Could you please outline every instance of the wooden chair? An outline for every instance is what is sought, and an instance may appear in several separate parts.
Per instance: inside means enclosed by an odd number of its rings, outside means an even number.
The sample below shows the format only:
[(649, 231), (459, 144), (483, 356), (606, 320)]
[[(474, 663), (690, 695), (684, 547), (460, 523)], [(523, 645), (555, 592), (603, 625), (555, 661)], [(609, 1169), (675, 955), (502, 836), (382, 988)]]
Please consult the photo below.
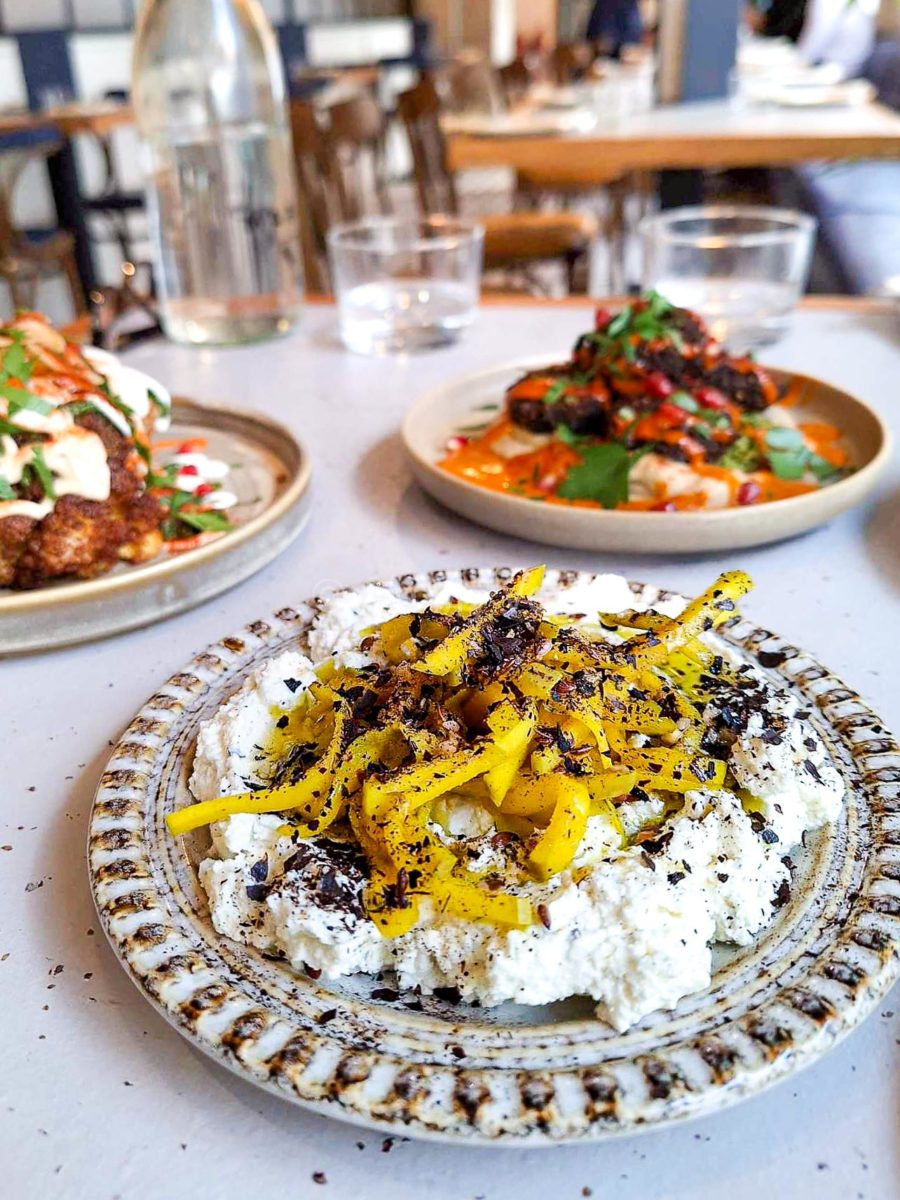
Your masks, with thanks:
[(520, 56), (498, 70), (498, 76), (505, 101), (508, 107), (512, 107), (519, 103), (526, 95), (534, 80), (534, 74), (524, 56)]
[(447, 84), (447, 99), (453, 111), (497, 114), (503, 111), (506, 105), (503, 91), (496, 73), (491, 64), (482, 58), (458, 61), (450, 65), (444, 72)]
[[(565, 265), (570, 290), (574, 290), (576, 272), (597, 232), (597, 223), (592, 217), (568, 212), (545, 213), (515, 212), (477, 217), (485, 232), (484, 255), (486, 269), (522, 268), (543, 261), (561, 260)], [(454, 179), (448, 163), (446, 143), (440, 124), (441, 103), (433, 82), (425, 77), (413, 88), (398, 97), (398, 111), (407, 130), (413, 155), (415, 180), (422, 215), (439, 212), (459, 214), (459, 202)]]
[(327, 157), (327, 169), (335, 187), (341, 220), (355, 220), (374, 209), (383, 214), (390, 213), (392, 208), (387, 185), (386, 150), (386, 119), (374, 96), (368, 91), (362, 91), (348, 99), (321, 110), (324, 146)]
[(550, 54), (550, 66), (552, 77), (557, 84), (564, 85), (579, 81), (587, 74), (596, 57), (596, 49), (592, 43), (584, 42), (574, 42), (559, 44)]
[(326, 234), (332, 220), (334, 204), (330, 191), (330, 178), (324, 139), (315, 108), (309, 102), (293, 100), (290, 109), (299, 213), (301, 247), (307, 289), (314, 293), (325, 293), (329, 289), (326, 246)]
[(36, 306), (37, 288), (42, 278), (62, 273), (67, 281), (75, 315), (84, 313), (87, 307), (74, 253), (74, 236), (66, 230), (23, 230), (16, 227), (12, 216), (13, 196), (23, 169), (36, 157), (45, 158), (59, 148), (59, 143), (46, 139), (34, 144), (0, 150), (0, 275), (7, 283), (14, 308), (32, 309)]

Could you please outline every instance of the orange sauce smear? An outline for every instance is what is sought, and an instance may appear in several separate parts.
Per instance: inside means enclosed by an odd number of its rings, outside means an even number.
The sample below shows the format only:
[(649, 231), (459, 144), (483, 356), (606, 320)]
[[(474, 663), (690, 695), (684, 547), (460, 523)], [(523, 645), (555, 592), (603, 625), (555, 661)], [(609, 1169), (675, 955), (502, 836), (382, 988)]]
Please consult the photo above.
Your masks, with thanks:
[[(556, 439), (533, 451), (507, 458), (493, 450), (494, 444), (515, 431), (515, 425), (502, 416), (480, 436), (449, 452), (438, 464), (448, 473), (489, 490), (570, 507), (601, 508), (599, 502), (591, 500), (567, 500), (554, 495), (569, 469), (582, 461), (575, 449)], [(836, 468), (848, 465), (848, 454), (839, 444), (841, 432), (835, 425), (817, 422), (799, 424), (800, 431), (813, 451)], [(669, 498), (663, 485), (658, 486), (654, 497), (623, 502), (616, 506), (619, 511), (652, 511), (664, 502), (678, 511), (697, 511), (707, 508), (705, 493), (700, 491)], [(757, 471), (748, 476), (760, 486), (760, 494), (755, 504), (790, 498), (818, 490), (817, 484), (780, 479), (769, 471)], [(691, 455), (691, 468), (699, 475), (724, 481), (729, 488), (730, 506), (736, 506), (741, 480), (727, 469), (701, 461), (700, 455)], [(764, 436), (762, 430), (747, 430), (760, 439)], [(664, 434), (664, 440), (675, 440)]]

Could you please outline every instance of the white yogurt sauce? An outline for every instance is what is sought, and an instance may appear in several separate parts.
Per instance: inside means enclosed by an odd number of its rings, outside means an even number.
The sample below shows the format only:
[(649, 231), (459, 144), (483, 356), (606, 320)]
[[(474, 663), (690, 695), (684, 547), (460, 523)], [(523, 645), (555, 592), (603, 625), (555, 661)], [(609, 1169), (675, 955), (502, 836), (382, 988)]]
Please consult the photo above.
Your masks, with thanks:
[[(361, 911), (323, 909), (308, 873), (316, 868), (282, 870), (297, 847), (278, 833), (280, 817), (237, 815), (213, 828), (214, 853), (199, 868), (215, 927), (221, 934), (282, 955), (298, 968), (308, 964), (329, 978), (393, 968), (401, 988), (457, 987), (464, 998), (491, 1006), (508, 1000), (537, 1005), (576, 994), (593, 996), (600, 1014), (622, 1031), (653, 1010), (673, 1008), (681, 997), (710, 985), (712, 942), (750, 943), (773, 915), (773, 904), (789, 875), (781, 859), (805, 832), (837, 817), (844, 787), (815, 731), (797, 718), (795, 701), (769, 688), (766, 701), (783, 712), (787, 737), (777, 746), (762, 739), (753, 717), (732, 747), (731, 764), (741, 783), (758, 795), (768, 837), (762, 837), (734, 794), (701, 789), (686, 795), (682, 810), (667, 820), (668, 843), (649, 863), (639, 846), (622, 851), (618, 833), (604, 817), (592, 817), (574, 868), (591, 868), (577, 882), (572, 869), (541, 885), (514, 873), (511, 886), (548, 908), (550, 926), (508, 931), (439, 914), (423, 899), (420, 923), (402, 938), (384, 939)], [(290, 650), (260, 667), (200, 731), (190, 789), (198, 800), (244, 789), (260, 779), (261, 752), (279, 712), (290, 708), (314, 677), (312, 660)], [(366, 657), (353, 650), (363, 630), (396, 614), (426, 607), (397, 597), (386, 587), (370, 586), (323, 601), (309, 641), (313, 659)], [(550, 611), (584, 613), (658, 604), (654, 588), (636, 597), (621, 577), (604, 576), (566, 589), (550, 584), (539, 597)], [(450, 798), (436, 810), (443, 838), (467, 837), (481, 869), (498, 865), (482, 809), (460, 798)], [(663, 817), (662, 800), (654, 796), (619, 811), (630, 835)], [(258, 899), (258, 865), (265, 856), (269, 891)], [(467, 599), (483, 601), (487, 593), (448, 585), (446, 599), (464, 589)], [(658, 608), (676, 616), (685, 601), (674, 597)], [(338, 884), (349, 889), (360, 885), (338, 866)], [(720, 650), (732, 657), (714, 635), (705, 635)]]

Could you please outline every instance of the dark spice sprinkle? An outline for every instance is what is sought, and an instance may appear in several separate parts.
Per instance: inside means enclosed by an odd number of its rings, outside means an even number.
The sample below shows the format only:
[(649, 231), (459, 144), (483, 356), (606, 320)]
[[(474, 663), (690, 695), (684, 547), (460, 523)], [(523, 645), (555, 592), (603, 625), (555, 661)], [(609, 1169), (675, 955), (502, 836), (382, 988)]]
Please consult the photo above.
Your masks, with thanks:
[(549, 930), (551, 927), (551, 921), (549, 911), (546, 904), (540, 903), (536, 908), (537, 915), (543, 927)]
[(246, 893), (249, 898), (254, 901), (262, 901), (266, 899), (269, 893), (269, 885), (261, 883), (246, 884)]
[(773, 844), (779, 840), (775, 831), (770, 828), (764, 828), (761, 833), (761, 836), (764, 842), (768, 844)]
[(327, 1178), (324, 1172), (320, 1171), (312, 1172), (312, 1181), (318, 1185), (325, 1185), (327, 1182)]
[(787, 659), (787, 654), (781, 651), (765, 651), (761, 650), (757, 652), (757, 659), (764, 668), (774, 668), (782, 665)]
[(676, 871), (668, 874), (667, 879), (668, 883), (672, 885), (676, 884), (685, 878), (685, 871)]
[(289, 723), (289, 719), (287, 715), (282, 715), (275, 724), (278, 729), (282, 729), (286, 728)]
[(446, 1003), (457, 1005), (462, 1002), (462, 996), (458, 988), (454, 987), (440, 987), (434, 989), (434, 996)]
[(285, 685), (292, 693), (296, 693), (303, 685), (302, 682), (293, 678), (290, 678), (283, 681)]
[(268, 873), (268, 859), (266, 854), (261, 859), (251, 865), (249, 870), (251, 876), (255, 881), (260, 882), (266, 880)]
[(374, 989), (371, 993), (371, 998), (378, 1001), (389, 1002), (394, 1002), (400, 999), (400, 994), (395, 989), (384, 987)]
[(727, 882), (730, 877), (729, 874), (722, 872), (717, 872), (717, 878), (719, 882), (723, 883)]
[(319, 1013), (316, 1019), (318, 1024), (322, 1025), (326, 1024), (335, 1018), (338, 1014), (338, 1008), (332, 1008)]

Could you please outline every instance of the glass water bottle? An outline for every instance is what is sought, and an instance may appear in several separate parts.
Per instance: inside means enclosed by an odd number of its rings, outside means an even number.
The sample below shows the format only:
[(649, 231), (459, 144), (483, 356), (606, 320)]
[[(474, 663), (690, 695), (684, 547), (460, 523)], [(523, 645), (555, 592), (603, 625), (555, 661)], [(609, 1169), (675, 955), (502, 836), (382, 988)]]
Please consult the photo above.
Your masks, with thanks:
[(176, 341), (203, 344), (241, 342), (286, 332), (298, 318), (302, 301), (302, 272), (290, 133), (286, 115), (284, 78), (274, 34), (257, 0), (145, 0), (138, 19), (133, 61), (133, 104), (144, 147), (149, 219), (164, 332)]

